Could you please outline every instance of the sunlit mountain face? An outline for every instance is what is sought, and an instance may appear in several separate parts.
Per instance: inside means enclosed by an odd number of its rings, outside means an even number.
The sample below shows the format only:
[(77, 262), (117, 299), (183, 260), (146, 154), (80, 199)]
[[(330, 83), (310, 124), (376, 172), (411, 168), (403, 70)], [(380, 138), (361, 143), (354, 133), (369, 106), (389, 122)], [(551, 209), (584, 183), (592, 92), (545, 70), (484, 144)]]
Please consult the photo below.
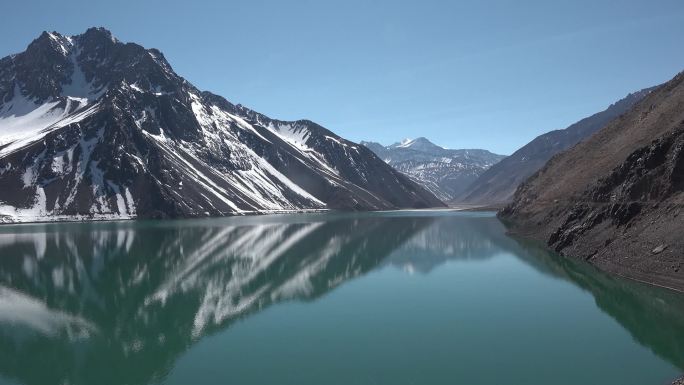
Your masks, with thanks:
[(381, 160), (365, 147), (346, 140), (310, 120), (284, 121), (274, 119), (196, 87), (175, 72), (161, 51), (119, 41), (105, 28), (91, 28), (82, 34), (73, 36), (44, 32), (21, 53), (0, 58), (0, 185), (0, 222), (32, 222), (72, 220), (200, 217), (300, 211), (341, 210), (372, 210), (406, 208), (443, 207), (444, 203)]
[(451, 202), (462, 193), (481, 175), (488, 169), (506, 157), (481, 149), (447, 149), (430, 142), (427, 138), (421, 137), (416, 139), (406, 139), (388, 146), (375, 142), (360, 142), (365, 146), (390, 165), (415, 181), (445, 202)]
[[(535, 246), (506, 237), (503, 226), (491, 214), (449, 214), (430, 212), (406, 213), (326, 214), (158, 222), (150, 221), (74, 224), (48, 224), (0, 227), (0, 384), (5, 379), (25, 384), (143, 384), (165, 382), (180, 362), (204, 341), (211, 341), (273, 313), (265, 311), (297, 304), (310, 308), (328, 301), (329, 295), (354, 282), (385, 281), (388, 273), (436, 283), (443, 282), (445, 272), (469, 269), (482, 263), (503, 267), (491, 269), (492, 279), (506, 268), (513, 282), (519, 281), (516, 269), (527, 271), (532, 276), (554, 277), (551, 281), (569, 282), (594, 296), (600, 313), (611, 315), (641, 345), (655, 352), (662, 361), (682, 368), (684, 356), (684, 318), (681, 298), (612, 278), (583, 265), (558, 259)], [(420, 309), (436, 299), (416, 297), (416, 304), (400, 285), (395, 297), (373, 305), (385, 310), (387, 322), (407, 322), (417, 328), (416, 319), (437, 319), (432, 311)], [(473, 309), (459, 308), (459, 298), (471, 298), (474, 288), (466, 286), (452, 294), (456, 309), (444, 308), (446, 320), (452, 310), (458, 314), (479, 314)], [(336, 305), (340, 312), (368, 312), (362, 300), (356, 297)], [(347, 333), (346, 326), (316, 322), (316, 327), (337, 329), (329, 338)], [(395, 303), (406, 303), (411, 311), (392, 316)], [(312, 329), (308, 343), (316, 345), (321, 337)], [(448, 280), (462, 285), (469, 277), (456, 275)], [(491, 300), (489, 292), (481, 292), (481, 308)], [(259, 349), (259, 340), (239, 349)], [(443, 349), (458, 348), (447, 338)], [(504, 291), (515, 305), (515, 291)], [(377, 291), (388, 290), (378, 283)], [(504, 267), (514, 261), (515, 269)], [(299, 335), (294, 330), (285, 334)]]

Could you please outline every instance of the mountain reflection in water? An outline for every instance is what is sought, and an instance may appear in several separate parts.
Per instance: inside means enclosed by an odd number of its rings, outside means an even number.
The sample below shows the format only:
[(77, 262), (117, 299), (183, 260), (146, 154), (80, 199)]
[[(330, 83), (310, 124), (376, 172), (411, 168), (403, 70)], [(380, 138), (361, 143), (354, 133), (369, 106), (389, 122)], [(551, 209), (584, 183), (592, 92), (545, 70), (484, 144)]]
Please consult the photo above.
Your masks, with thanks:
[(132, 222), (14, 226), (0, 228), (0, 375), (24, 384), (145, 384), (163, 379), (173, 367), (178, 357), (205, 336), (230, 327), (234, 322), (282, 301), (313, 301), (346, 282), (381, 266), (396, 266), (407, 271), (427, 274), (448, 261), (487, 259), (502, 253), (511, 253), (543, 273), (570, 281), (593, 294), (599, 307), (626, 328), (637, 341), (676, 366), (684, 369), (684, 303), (680, 296), (606, 276), (585, 265), (558, 258), (534, 246), (507, 237), (501, 224), (491, 215), (441, 215), (423, 214), (380, 214), (276, 216), (164, 222)]

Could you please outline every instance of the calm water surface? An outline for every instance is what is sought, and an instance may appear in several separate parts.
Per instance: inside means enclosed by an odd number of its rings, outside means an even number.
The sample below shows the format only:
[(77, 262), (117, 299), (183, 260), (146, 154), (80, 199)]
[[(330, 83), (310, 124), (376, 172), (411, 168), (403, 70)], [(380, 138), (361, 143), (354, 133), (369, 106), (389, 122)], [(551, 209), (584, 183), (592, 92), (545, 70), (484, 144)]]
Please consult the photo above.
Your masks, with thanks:
[(134, 222), (0, 226), (0, 383), (15, 384), (422, 384), (448, 384), (661, 385), (684, 372), (684, 298), (680, 295), (605, 275), (584, 264), (556, 257), (533, 245), (509, 238), (493, 213), (405, 212), (399, 213), (290, 215), (163, 222)]

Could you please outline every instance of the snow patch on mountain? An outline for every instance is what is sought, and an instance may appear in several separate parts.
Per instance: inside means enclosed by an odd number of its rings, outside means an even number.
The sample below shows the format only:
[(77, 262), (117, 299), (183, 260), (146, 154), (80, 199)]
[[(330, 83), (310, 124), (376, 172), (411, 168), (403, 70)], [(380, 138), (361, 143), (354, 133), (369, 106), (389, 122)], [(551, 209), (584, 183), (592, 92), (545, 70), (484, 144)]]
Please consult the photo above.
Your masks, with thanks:
[(18, 96), (6, 104), (0, 111), (0, 146), (5, 145), (21, 138), (35, 135), (43, 129), (57, 122), (66, 116), (65, 111), (57, 107), (60, 101), (56, 101), (38, 105), (33, 101), (22, 96)]
[(69, 54), (69, 60), (73, 68), (69, 83), (62, 85), (62, 95), (69, 98), (76, 99), (83, 104), (96, 100), (108, 89), (104, 86), (96, 87), (92, 81), (88, 82), (86, 76), (77, 60), (78, 51), (75, 51)]
[(310, 134), (306, 128), (302, 127), (295, 127), (291, 124), (284, 124), (277, 126), (272, 124), (267, 127), (275, 133), (282, 139), (303, 151), (311, 151), (310, 147), (306, 146), (306, 141)]
[(61, 95), (41, 104), (35, 99), (23, 95), (20, 86), (15, 82), (13, 93), (14, 97), (0, 108), (0, 156), (7, 154), (31, 143), (41, 139), (48, 133), (56, 129), (79, 121), (96, 112), (97, 110), (92, 102), (100, 98), (106, 91), (106, 87), (95, 88), (92, 82), (88, 82), (76, 58), (77, 53), (73, 49), (73, 41), (64, 37), (58, 37), (53, 33), (49, 33), (50, 38), (59, 46), (59, 50), (66, 56), (73, 67), (69, 82), (61, 86)]

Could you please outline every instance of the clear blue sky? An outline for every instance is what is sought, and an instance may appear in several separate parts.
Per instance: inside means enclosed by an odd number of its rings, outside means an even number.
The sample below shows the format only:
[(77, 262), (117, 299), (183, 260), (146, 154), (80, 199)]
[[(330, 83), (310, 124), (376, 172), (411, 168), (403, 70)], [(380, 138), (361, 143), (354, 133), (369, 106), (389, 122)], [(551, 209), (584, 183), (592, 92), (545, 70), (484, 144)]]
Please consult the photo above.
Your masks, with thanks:
[(539, 134), (562, 127), (600, 110), (630, 92), (668, 80), (684, 68), (684, 0), (608, 0), (378, 1), (177, 1), (55, 1), (37, 2), (28, 0), (3, 2), (0, 29), (0, 56), (21, 51), (45, 29), (72, 35), (82, 33), (88, 26), (104, 26), (122, 41), (131, 41), (162, 50), (177, 72), (201, 89), (210, 90), (273, 117), (283, 119), (310, 118), (349, 139), (390, 143), (406, 137), (424, 136), (449, 148), (484, 148), (507, 155)]

